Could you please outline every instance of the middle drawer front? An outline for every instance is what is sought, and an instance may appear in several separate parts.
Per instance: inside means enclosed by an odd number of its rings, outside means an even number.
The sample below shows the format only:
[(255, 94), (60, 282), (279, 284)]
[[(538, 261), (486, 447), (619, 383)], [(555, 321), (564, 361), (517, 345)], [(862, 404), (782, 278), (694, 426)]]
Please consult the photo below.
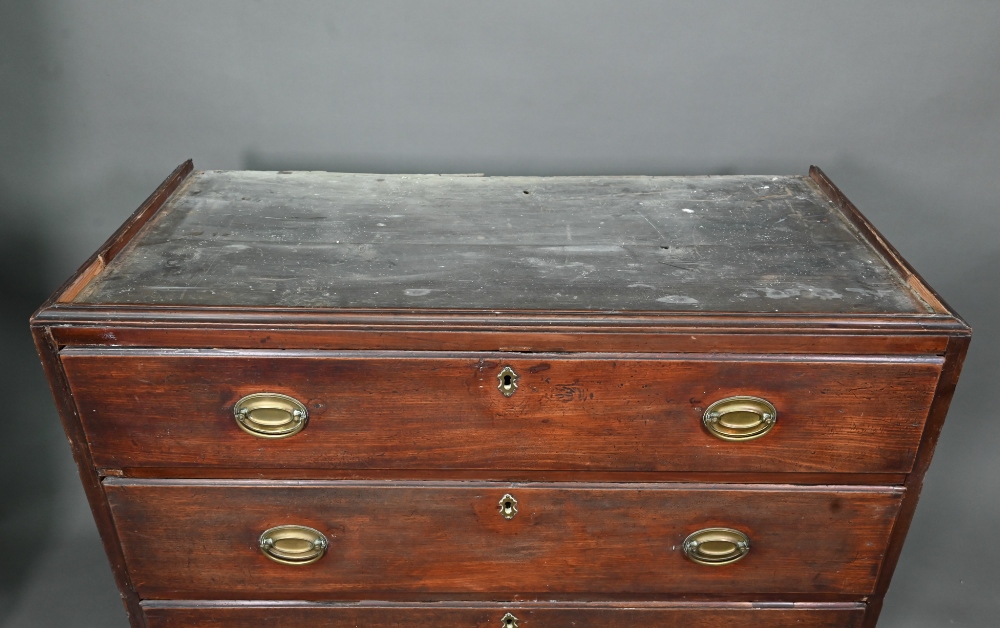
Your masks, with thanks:
[[(872, 591), (904, 489), (872, 487), (807, 487), (783, 485), (597, 484), (420, 483), (378, 482), (147, 480), (107, 478), (105, 486), (133, 584), (142, 599), (411, 599), (586, 599), (592, 597), (631, 599), (677, 595), (699, 596), (826, 594), (855, 599)], [(309, 564), (279, 564), (260, 551), (263, 532), (290, 524), (322, 532), (328, 542), (324, 556)], [(685, 541), (692, 533), (711, 528), (728, 528), (746, 535), (750, 550), (740, 559), (727, 565), (698, 564), (685, 555)], [(706, 557), (726, 547), (703, 545)]]
[[(62, 351), (63, 363), (96, 464), (106, 468), (205, 466), (238, 468), (565, 470), (660, 472), (665, 471), (904, 473), (911, 469), (941, 368), (940, 357), (851, 358), (742, 356), (650, 356), (486, 354), (184, 351), (73, 349)], [(242, 397), (257, 393), (276, 393), (300, 400), (309, 417), (302, 430), (287, 438), (260, 438), (239, 429), (233, 408)], [(772, 403), (778, 414), (772, 429), (760, 438), (736, 442), (713, 437), (702, 421), (712, 403), (736, 396), (760, 397)], [(506, 367), (511, 368), (508, 395), (502, 392)]]

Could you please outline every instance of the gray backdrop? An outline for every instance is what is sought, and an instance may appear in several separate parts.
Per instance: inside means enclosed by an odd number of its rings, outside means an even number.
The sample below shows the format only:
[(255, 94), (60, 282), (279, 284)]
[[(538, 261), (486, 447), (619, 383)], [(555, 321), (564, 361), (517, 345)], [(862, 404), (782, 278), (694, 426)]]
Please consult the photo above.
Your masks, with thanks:
[(2, 326), (0, 470), (6, 483), (0, 513), (0, 626), (125, 626), (124, 615), (28, 335), (27, 316), (125, 218), (176, 164), (191, 156), (198, 168), (314, 169), (391, 172), (483, 172), (489, 174), (609, 174), (804, 173), (811, 162), (821, 166), (975, 329), (972, 347), (883, 616), (882, 626), (988, 626), (999, 614), (1000, 515), (998, 390), (997, 273), (1000, 262), (1000, 2), (853, 1), (531, 2), (301, 2), (0, 0), (0, 262)]

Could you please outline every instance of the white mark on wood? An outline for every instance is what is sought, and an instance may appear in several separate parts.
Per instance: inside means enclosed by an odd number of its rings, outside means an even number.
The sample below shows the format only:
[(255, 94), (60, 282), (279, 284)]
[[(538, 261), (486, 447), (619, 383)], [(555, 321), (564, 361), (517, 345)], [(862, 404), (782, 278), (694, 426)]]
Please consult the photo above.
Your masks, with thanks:
[(698, 300), (688, 296), (680, 295), (668, 295), (656, 299), (658, 302), (674, 304), (694, 304), (698, 303)]
[(431, 293), (433, 291), (430, 289), (425, 289), (411, 288), (409, 289), (405, 289), (404, 292), (407, 296), (425, 296)]
[(651, 285), (643, 283), (632, 283), (634, 284), (629, 284), (628, 287), (633, 288), (642, 288), (655, 289), (655, 287)]
[(687, 208), (682, 208), (682, 210), (680, 211), (687, 213), (695, 213), (694, 210)]
[(845, 291), (881, 298), (891, 296), (896, 293), (891, 290), (875, 290), (859, 288), (846, 288)]
[(574, 245), (570, 246), (538, 247), (538, 250), (549, 252), (566, 253), (612, 253), (625, 250), (622, 246), (610, 245)]
[(794, 297), (815, 298), (822, 300), (840, 299), (844, 296), (835, 290), (824, 288), (819, 288), (807, 285), (799, 284), (787, 288), (778, 289), (767, 287), (761, 289), (767, 298), (776, 299), (782, 299)]
[(659, 236), (661, 240), (666, 240), (663, 235), (657, 227), (644, 215), (636, 210), (635, 214), (636, 213), (646, 221), (656, 232)]

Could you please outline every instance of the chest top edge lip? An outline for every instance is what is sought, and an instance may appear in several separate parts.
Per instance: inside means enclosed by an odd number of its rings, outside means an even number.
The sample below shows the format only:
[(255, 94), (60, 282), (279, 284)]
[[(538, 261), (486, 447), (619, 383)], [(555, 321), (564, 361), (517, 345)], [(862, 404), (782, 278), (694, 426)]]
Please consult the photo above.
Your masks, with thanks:
[(802, 334), (841, 333), (884, 335), (942, 334), (969, 335), (972, 329), (963, 319), (951, 314), (867, 314), (805, 313), (681, 312), (581, 310), (503, 310), (319, 308), (202, 306), (181, 308), (166, 306), (60, 304), (43, 305), (30, 319), (33, 326), (160, 326), (209, 329), (216, 327), (303, 329), (317, 331), (326, 327), (345, 328), (356, 327), (403, 332), (417, 330), (452, 331), (511, 331), (522, 330), (579, 333), (633, 332), (772, 333)]
[(907, 487), (898, 485), (866, 484), (841, 484), (833, 483), (811, 484), (739, 482), (730, 483), (661, 481), (633, 482), (540, 481), (452, 480), (340, 480), (245, 478), (241, 479), (199, 478), (150, 478), (107, 476), (101, 481), (105, 486), (146, 488), (167, 487), (190, 487), (215, 488), (236, 487), (249, 488), (264, 487), (318, 489), (341, 488), (380, 488), (393, 490), (419, 488), (501, 489), (510, 487), (528, 489), (573, 491), (606, 490), (714, 491), (718, 492), (741, 491), (788, 493), (834, 492), (856, 494), (876, 494), (898, 498), (906, 493)]

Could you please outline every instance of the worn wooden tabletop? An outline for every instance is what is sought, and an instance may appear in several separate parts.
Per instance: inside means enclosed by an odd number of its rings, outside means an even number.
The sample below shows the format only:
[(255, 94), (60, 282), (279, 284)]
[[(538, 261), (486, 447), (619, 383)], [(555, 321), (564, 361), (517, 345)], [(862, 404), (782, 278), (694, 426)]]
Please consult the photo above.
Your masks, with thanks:
[(451, 175), (391, 175), (308, 172), (197, 171), (118, 257), (74, 300), (79, 303), (367, 308), (428, 308), (496, 310), (678, 311), (824, 313), (924, 313), (929, 311), (807, 176), (627, 177), (494, 177)]

